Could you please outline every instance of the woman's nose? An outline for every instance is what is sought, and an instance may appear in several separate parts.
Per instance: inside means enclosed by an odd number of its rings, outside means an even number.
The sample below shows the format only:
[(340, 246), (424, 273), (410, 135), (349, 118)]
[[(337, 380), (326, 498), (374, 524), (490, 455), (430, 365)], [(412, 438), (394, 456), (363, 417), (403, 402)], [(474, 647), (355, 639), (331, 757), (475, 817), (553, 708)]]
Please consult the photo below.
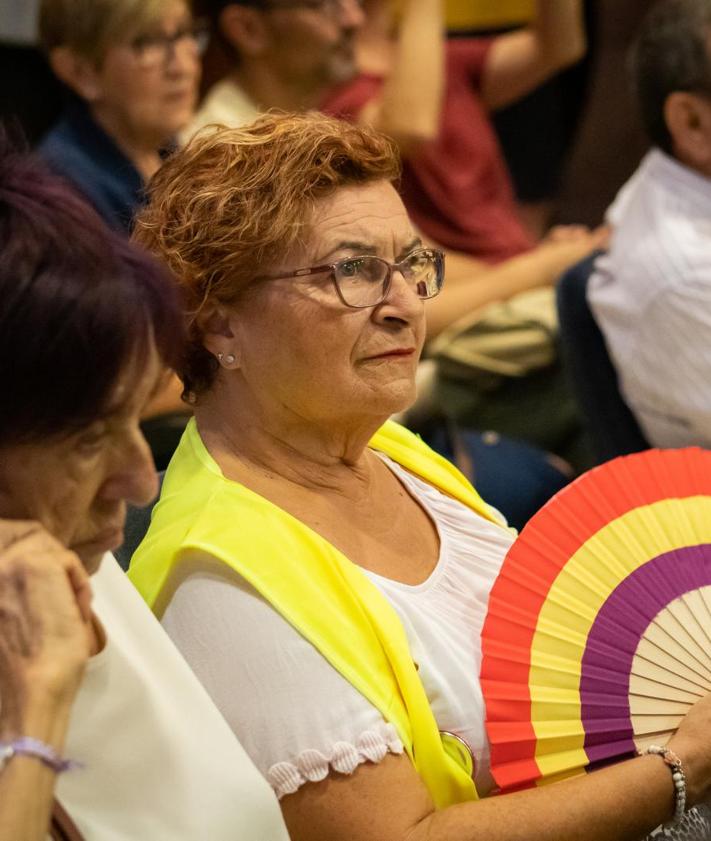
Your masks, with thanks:
[(167, 74), (175, 76), (187, 76), (194, 77), (197, 83), (200, 72), (200, 61), (198, 52), (192, 44), (173, 41), (169, 46), (164, 67)]
[(132, 477), (129, 481), (129, 495), (126, 500), (135, 505), (141, 506), (146, 505), (156, 498), (158, 491), (158, 479), (154, 462), (150, 452), (147, 447), (147, 457), (135, 471)]
[(344, 29), (357, 29), (361, 27), (365, 20), (365, 16), (362, 4), (359, 0), (341, 0), (338, 4), (339, 22)]
[(102, 492), (102, 497), (116, 501), (125, 501), (137, 506), (146, 505), (154, 499), (158, 490), (158, 479), (152, 455), (148, 444), (140, 431), (137, 431), (133, 439), (119, 455), (115, 463), (113, 471), (104, 484)]
[(394, 268), (386, 297), (376, 310), (384, 317), (399, 317), (407, 321), (420, 318), (424, 311), (423, 302), (418, 293), (416, 285), (404, 277), (400, 270)]

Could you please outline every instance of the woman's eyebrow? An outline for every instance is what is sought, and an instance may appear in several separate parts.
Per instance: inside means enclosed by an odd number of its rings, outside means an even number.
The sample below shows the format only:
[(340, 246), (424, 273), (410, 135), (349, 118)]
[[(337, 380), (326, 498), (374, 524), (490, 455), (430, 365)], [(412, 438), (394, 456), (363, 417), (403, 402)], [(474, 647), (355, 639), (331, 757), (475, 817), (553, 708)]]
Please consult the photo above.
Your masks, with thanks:
[(358, 255), (377, 255), (377, 249), (375, 245), (358, 241), (342, 241), (335, 245), (318, 260), (319, 264), (327, 260), (338, 251), (351, 251)]
[[(378, 251), (376, 244), (350, 240), (340, 242), (324, 255), (323, 260), (325, 260), (331, 255), (339, 251), (351, 251), (360, 255), (377, 255)], [(422, 239), (416, 236), (410, 243), (403, 248), (397, 258), (398, 261), (404, 258), (414, 249), (422, 246)]]
[(330, 253), (340, 250), (348, 250), (357, 252), (361, 254), (377, 254), (377, 248), (375, 244), (356, 241), (343, 241), (337, 245)]
[(408, 255), (415, 249), (423, 246), (421, 238), (415, 237), (409, 244), (402, 249), (400, 253), (396, 259), (399, 261), (403, 259)]

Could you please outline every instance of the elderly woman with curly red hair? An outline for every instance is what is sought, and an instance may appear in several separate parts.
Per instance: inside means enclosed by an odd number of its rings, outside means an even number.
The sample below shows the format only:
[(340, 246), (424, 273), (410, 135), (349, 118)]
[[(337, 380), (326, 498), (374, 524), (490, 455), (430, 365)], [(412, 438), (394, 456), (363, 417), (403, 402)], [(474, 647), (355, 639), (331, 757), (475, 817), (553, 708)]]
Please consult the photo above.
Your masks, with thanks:
[[(166, 164), (151, 184), (150, 204), (139, 222), (138, 237), (170, 264), (188, 299), (191, 344), (181, 372), (195, 414), (171, 463), (147, 537), (132, 562), (131, 577), (148, 600), (279, 797), (290, 834), (297, 841), (472, 841), (481, 837), (493, 841), (636, 841), (673, 815), (676, 789), (660, 756), (644, 756), (557, 785), (493, 798), (479, 673), (481, 632), (488, 592), (512, 537), (497, 513), (484, 503), (461, 473), (388, 417), (414, 401), (416, 366), (424, 339), (426, 300), (438, 294), (443, 281), (443, 255), (421, 244), (391, 183), (400, 172), (393, 143), (373, 132), (319, 116), (266, 116), (245, 129), (202, 133)], [(685, 763), (689, 804), (699, 802), (711, 786), (711, 698), (691, 710), (670, 744)]]

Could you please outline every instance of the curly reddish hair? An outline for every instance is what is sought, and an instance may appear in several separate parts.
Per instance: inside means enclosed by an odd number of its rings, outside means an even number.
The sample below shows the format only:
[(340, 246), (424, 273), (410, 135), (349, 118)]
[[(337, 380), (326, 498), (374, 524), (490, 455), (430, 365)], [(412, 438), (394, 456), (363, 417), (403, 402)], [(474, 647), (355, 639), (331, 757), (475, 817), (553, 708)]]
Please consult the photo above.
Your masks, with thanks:
[(269, 114), (246, 127), (230, 129), (208, 126), (166, 162), (148, 186), (148, 204), (137, 219), (134, 238), (166, 262), (182, 288), (186, 302), (189, 345), (179, 374), (192, 401), (211, 387), (218, 369), (216, 358), (205, 349), (198, 314), (208, 301), (234, 306), (259, 277), (266, 274), (295, 247), (308, 239), (314, 202), (333, 194), (341, 187), (396, 180), (400, 173), (400, 158), (394, 142), (379, 133), (318, 114)]

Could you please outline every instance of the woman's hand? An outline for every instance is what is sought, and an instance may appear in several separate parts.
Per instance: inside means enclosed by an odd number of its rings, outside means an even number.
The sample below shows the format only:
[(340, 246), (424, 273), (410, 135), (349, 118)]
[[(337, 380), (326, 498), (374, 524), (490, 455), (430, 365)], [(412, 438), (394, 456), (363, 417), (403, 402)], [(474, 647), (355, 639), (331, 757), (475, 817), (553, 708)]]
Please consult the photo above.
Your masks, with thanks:
[(88, 576), (76, 555), (65, 548), (40, 525), (33, 522), (0, 520), (0, 696), (2, 700), (0, 736), (32, 735), (41, 738), (43, 734), (26, 732), (36, 705), (51, 717), (50, 708), (55, 706), (63, 719), (74, 699), (91, 646), (91, 592)]

